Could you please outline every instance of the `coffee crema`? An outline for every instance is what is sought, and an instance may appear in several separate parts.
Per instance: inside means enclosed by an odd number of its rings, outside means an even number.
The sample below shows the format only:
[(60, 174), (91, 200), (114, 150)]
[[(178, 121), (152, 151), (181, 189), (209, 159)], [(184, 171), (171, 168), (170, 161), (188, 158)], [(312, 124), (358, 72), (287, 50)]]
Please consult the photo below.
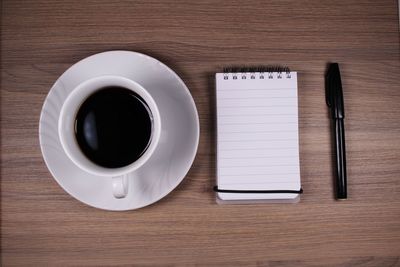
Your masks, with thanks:
[(153, 121), (152, 115), (148, 106), (140, 96), (131, 90), (121, 87), (112, 86), (103, 88), (89, 96), (80, 107), (75, 118), (75, 136), (80, 149), (87, 158), (94, 163), (102, 167), (111, 168), (120, 168), (131, 164), (140, 158), (145, 152), (150, 144), (152, 135)]

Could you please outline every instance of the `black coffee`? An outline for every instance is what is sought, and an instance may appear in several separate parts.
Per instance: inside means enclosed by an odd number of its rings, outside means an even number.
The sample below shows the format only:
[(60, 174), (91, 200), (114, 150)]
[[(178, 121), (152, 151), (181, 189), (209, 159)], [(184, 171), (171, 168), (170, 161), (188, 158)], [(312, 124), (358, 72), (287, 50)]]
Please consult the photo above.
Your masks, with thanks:
[(75, 133), (77, 141), (84, 155), (94, 163), (103, 167), (110, 168), (117, 168), (126, 166), (136, 161), (146, 150), (150, 143), (152, 131), (152, 115), (147, 105), (141, 97), (128, 89), (120, 87), (106, 87), (96, 92), (87, 98), (81, 106), (77, 114), (75, 122)]

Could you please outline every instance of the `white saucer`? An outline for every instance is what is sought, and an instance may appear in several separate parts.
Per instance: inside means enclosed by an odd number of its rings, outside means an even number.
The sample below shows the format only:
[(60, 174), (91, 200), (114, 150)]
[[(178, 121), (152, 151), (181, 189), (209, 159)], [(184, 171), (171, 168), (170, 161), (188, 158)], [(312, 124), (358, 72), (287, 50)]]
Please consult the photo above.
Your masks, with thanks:
[[(44, 103), (40, 119), (39, 130), (40, 145), (44, 159), (48, 168), (61, 187), (76, 199), (88, 205), (105, 210), (132, 210), (149, 205), (161, 199), (174, 189), (184, 178), (193, 163), (197, 150), (199, 139), (199, 120), (196, 106), (188, 89), (181, 79), (168, 67), (154, 58), (138, 53), (126, 51), (110, 51), (91, 56), (80, 61), (68, 69), (55, 83), (51, 89)], [(166, 91), (175, 108), (174, 112), (177, 120), (186, 126), (178, 132), (172, 133), (162, 151), (155, 151), (149, 161), (137, 171), (138, 177), (131, 179), (128, 197), (121, 199), (116, 199), (112, 192), (111, 178), (92, 175), (80, 169), (67, 157), (62, 148), (58, 134), (58, 122), (60, 111), (64, 101), (77, 85), (89, 79), (103, 75), (117, 75), (133, 80), (141, 85), (150, 92), (160, 90)]]

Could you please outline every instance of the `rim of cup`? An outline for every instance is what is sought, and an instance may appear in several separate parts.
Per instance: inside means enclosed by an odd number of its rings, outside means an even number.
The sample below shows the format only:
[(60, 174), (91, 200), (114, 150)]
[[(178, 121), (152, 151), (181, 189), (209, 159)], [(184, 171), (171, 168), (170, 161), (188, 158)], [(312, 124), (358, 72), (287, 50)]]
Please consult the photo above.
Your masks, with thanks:
[[(58, 124), (58, 132), (62, 148), (73, 163), (83, 170), (92, 174), (100, 176), (108, 176), (112, 177), (126, 174), (140, 168), (150, 158), (157, 146), (160, 138), (161, 130), (161, 122), (158, 108), (152, 96), (138, 83), (122, 76), (105, 75), (92, 78), (83, 82), (74, 88), (63, 103), (60, 114)], [(88, 159), (81, 150), (77, 142), (74, 129), (76, 116), (80, 107), (89, 96), (102, 89), (111, 86), (118, 86), (131, 90), (140, 96), (148, 106), (152, 114), (152, 118), (153, 128), (150, 143), (146, 150), (140, 158), (128, 165), (118, 168), (110, 168), (99, 166)]]

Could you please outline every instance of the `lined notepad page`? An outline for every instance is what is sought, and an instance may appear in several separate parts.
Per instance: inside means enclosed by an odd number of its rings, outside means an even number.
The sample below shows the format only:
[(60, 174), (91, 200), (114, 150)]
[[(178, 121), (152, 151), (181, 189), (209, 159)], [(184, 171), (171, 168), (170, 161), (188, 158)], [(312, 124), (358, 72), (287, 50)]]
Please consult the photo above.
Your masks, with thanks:
[[(244, 190), (300, 190), (300, 182), (298, 121), (297, 72), (289, 73), (273, 73), (269, 76), (258, 73), (235, 74), (231, 73), (216, 73), (217, 131), (217, 183), (219, 189)], [(266, 194), (218, 193), (218, 197), (222, 200), (229, 200), (292, 199), (297, 198), (299, 194)]]

